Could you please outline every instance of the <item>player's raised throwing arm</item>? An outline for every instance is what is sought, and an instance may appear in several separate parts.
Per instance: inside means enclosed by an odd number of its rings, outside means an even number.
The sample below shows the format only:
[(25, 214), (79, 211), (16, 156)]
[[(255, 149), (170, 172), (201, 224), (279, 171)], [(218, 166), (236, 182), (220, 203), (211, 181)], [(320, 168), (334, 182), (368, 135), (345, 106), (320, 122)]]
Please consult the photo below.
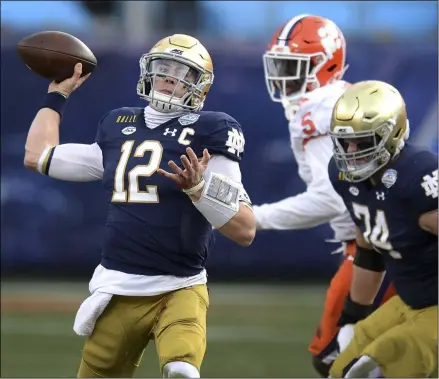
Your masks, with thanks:
[(80, 144), (67, 144), (59, 145), (59, 127), (64, 107), (68, 96), (84, 82), (88, 76), (81, 78), (82, 68), (81, 64), (76, 64), (73, 76), (60, 83), (51, 82), (45, 100), (32, 123), (26, 140), (24, 164), (28, 169), (35, 170), (58, 179), (73, 181), (89, 181), (101, 179), (103, 170), (102, 163), (102, 152), (97, 144), (88, 145)]
[(182, 156), (181, 161), (184, 169), (179, 168), (175, 162), (170, 161), (169, 166), (174, 173), (159, 169), (158, 172), (172, 180), (189, 196), (195, 206), (212, 225), (228, 238), (243, 246), (249, 246), (253, 241), (256, 230), (256, 221), (252, 211), (249, 198), (241, 183), (238, 163), (220, 155), (211, 157), (207, 149), (203, 150), (203, 158), (199, 161), (192, 148), (187, 148), (187, 156)]

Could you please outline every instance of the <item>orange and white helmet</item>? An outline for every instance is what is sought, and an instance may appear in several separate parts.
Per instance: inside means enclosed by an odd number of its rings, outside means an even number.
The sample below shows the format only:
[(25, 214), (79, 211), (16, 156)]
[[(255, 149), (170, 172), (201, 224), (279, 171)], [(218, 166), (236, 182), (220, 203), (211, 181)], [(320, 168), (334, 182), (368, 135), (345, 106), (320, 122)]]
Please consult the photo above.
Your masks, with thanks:
[(309, 15), (300, 15), (291, 19), (279, 28), (274, 35), (269, 45), (269, 49), (263, 56), (266, 85), (271, 98), (274, 102), (298, 102), (305, 93), (326, 85), (342, 78), (348, 66), (345, 66), (346, 46), (344, 36), (335, 23), (328, 19), (319, 16)]

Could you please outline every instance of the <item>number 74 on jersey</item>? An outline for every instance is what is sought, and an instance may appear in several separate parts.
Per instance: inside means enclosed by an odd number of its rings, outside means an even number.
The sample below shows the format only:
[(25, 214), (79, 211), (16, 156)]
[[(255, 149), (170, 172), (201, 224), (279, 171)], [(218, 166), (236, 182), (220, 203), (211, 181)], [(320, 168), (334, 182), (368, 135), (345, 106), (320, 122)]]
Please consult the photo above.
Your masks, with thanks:
[(384, 211), (378, 209), (377, 211), (372, 224), (371, 215), (368, 207), (364, 205), (353, 203), (353, 210), (356, 218), (364, 222), (365, 228), (363, 235), (366, 241), (366, 242), (379, 249), (386, 250), (391, 257), (395, 259), (402, 259), (402, 255), (398, 252), (394, 250), (389, 240), (390, 232)]

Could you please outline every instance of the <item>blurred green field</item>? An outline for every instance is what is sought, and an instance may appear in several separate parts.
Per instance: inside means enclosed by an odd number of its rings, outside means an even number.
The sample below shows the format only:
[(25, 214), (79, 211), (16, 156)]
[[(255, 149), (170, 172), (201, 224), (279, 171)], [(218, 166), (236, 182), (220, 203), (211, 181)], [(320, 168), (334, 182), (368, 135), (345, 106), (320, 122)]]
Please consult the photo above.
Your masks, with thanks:
[[(290, 377), (315, 377), (307, 347), (319, 320), (325, 293), (324, 286), (280, 285), (263, 284), (259, 285), (213, 284), (210, 287), (211, 305), (208, 316), (208, 347), (202, 370), (202, 377), (257, 377), (261, 378)], [(75, 313), (79, 304), (88, 294), (88, 283), (8, 283), (2, 282), (1, 348), (1, 377), (75, 377), (83, 340), (72, 331)], [(138, 377), (160, 377), (154, 345), (150, 344), (136, 375)]]

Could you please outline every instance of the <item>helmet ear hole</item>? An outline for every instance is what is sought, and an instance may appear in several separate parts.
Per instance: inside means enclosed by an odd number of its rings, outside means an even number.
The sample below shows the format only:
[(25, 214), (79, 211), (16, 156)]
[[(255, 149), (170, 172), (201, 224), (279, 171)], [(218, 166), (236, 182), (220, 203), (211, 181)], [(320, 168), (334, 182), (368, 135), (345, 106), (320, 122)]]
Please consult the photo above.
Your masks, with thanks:
[(401, 135), (402, 131), (402, 129), (399, 129), (396, 134), (395, 137), (397, 139), (399, 139)]

